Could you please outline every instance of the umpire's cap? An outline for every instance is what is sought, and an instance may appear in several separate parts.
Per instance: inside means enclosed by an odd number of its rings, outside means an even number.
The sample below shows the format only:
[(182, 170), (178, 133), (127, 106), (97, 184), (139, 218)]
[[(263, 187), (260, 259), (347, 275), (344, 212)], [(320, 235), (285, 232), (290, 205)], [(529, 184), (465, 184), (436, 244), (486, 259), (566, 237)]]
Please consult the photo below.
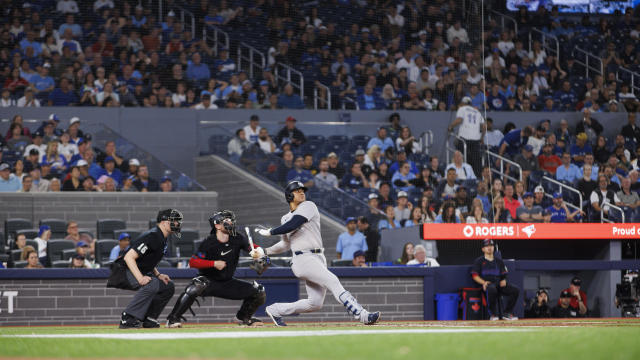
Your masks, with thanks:
[(288, 203), (293, 201), (294, 198), (293, 191), (300, 189), (303, 189), (306, 193), (307, 189), (302, 182), (298, 181), (291, 181), (286, 187), (284, 192), (285, 194), (285, 198)]

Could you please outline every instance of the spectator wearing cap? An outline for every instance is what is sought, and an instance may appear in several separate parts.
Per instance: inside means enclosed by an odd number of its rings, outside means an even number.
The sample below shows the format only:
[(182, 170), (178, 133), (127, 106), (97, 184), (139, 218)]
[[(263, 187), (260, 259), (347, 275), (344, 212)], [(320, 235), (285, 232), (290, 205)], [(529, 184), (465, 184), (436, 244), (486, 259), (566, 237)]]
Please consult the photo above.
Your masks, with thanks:
[(161, 178), (160, 183), (160, 191), (163, 192), (171, 192), (173, 191), (173, 187), (172, 180), (167, 176), (165, 176)]
[(338, 236), (336, 248), (338, 259), (344, 259), (349, 260), (353, 259), (353, 254), (359, 250), (364, 252), (368, 251), (368, 247), (365, 235), (357, 230), (357, 219), (354, 217), (349, 217), (344, 221), (348, 231), (342, 233)]
[(278, 96), (277, 104), (278, 108), (285, 109), (304, 109), (305, 105), (299, 95), (294, 93), (293, 88), (294, 87), (290, 84), (285, 85), (283, 93)]
[(303, 132), (296, 127), (297, 120), (294, 117), (290, 116), (286, 118), (285, 125), (278, 133), (275, 139), (276, 145), (281, 145), (284, 141), (288, 141), (291, 143), (292, 147), (296, 147), (300, 146), (306, 142), (306, 138)]
[(40, 225), (38, 232), (38, 236), (34, 239), (38, 246), (38, 256), (41, 264), (47, 264), (47, 244), (50, 239), (51, 235), (51, 230), (50, 226), (46, 225)]
[(254, 115), (251, 115), (249, 124), (247, 125), (243, 128), (245, 132), (247, 139), (248, 140), (253, 143), (257, 143), (260, 135), (260, 132), (262, 128), (259, 124), (259, 120), (260, 120), (258, 115), (252, 114)]
[(394, 143), (392, 139), (387, 136), (387, 129), (381, 126), (378, 129), (376, 137), (370, 139), (367, 145), (367, 149), (370, 149), (372, 146), (377, 145), (383, 153), (389, 148), (394, 148)]
[(314, 183), (317, 188), (321, 190), (332, 190), (338, 187), (338, 181), (337, 177), (333, 174), (329, 172), (329, 161), (325, 158), (321, 158), (318, 166), (319, 172), (315, 175), (314, 179)]
[(39, 152), (36, 148), (31, 148), (31, 150), (27, 153), (25, 153), (24, 166), (24, 168), (25, 172), (29, 172), (38, 167), (40, 163), (39, 158)]
[(580, 317), (580, 308), (577, 306), (572, 306), (572, 294), (567, 290), (563, 290), (560, 294), (557, 305), (553, 308), (551, 312), (551, 316), (555, 318), (575, 318)]
[[(486, 291), (491, 320), (499, 320), (501, 313), (504, 320), (518, 320), (513, 314), (513, 311), (518, 299), (520, 290), (515, 286), (507, 282), (507, 277), (508, 271), (502, 259), (494, 256), (495, 248), (495, 244), (493, 240), (489, 239), (482, 240), (482, 251), (483, 255), (474, 260), (471, 270), (471, 276), (474, 281), (482, 286), (484, 292)], [(504, 312), (498, 308), (499, 303), (498, 298), (502, 296), (506, 297), (507, 301), (504, 307)]]
[(571, 156), (568, 152), (564, 152), (561, 159), (562, 165), (556, 168), (556, 179), (559, 181), (567, 182), (572, 184), (581, 178), (582, 174), (579, 167), (572, 163), (571, 162)]
[(541, 152), (542, 148), (546, 141), (545, 135), (546, 131), (545, 127), (541, 124), (536, 127), (534, 134), (528, 138), (527, 143), (528, 145), (532, 146), (533, 155), (538, 156)]
[(489, 94), (487, 98), (487, 102), (490, 110), (497, 111), (502, 111), (506, 109), (506, 98), (502, 95), (500, 91), (500, 87), (498, 83), (494, 83)]
[(49, 180), (42, 178), (41, 175), (40, 167), (36, 165), (29, 173), (31, 177), (32, 183), (31, 192), (47, 192), (49, 187)]
[(534, 190), (534, 206), (539, 206), (543, 209), (547, 209), (548, 207), (552, 205), (552, 202), (545, 197), (545, 192), (544, 188), (540, 185), (537, 185)]
[(69, 260), (69, 268), (85, 268), (89, 269), (94, 267), (92, 261), (89, 260), (90, 254), (90, 245), (83, 241), (77, 243), (75, 248), (76, 252)]
[(555, 177), (557, 168), (562, 165), (562, 161), (557, 155), (552, 152), (554, 147), (552, 143), (546, 143), (543, 147), (542, 152), (537, 158), (539, 168)]
[[(563, 290), (563, 293), (566, 292), (570, 295), (569, 302), (569, 308), (572, 310), (577, 311), (579, 317), (582, 316), (586, 316), (588, 311), (587, 298), (587, 294), (581, 290), (582, 279), (575, 275), (570, 282), (569, 288)], [(560, 300), (557, 304), (560, 305)]]
[(231, 160), (235, 162), (239, 162), (243, 152), (249, 148), (251, 144), (251, 142), (247, 140), (245, 130), (241, 128), (241, 129), (236, 130), (236, 136), (231, 139), (227, 145), (227, 152)]
[(544, 220), (542, 207), (534, 205), (533, 194), (530, 192), (525, 192), (523, 195), (523, 204), (517, 208), (516, 212), (516, 216), (519, 221), (524, 223), (537, 222), (541, 222)]
[(430, 267), (439, 267), (440, 265), (435, 258), (427, 257), (427, 252), (424, 246), (419, 244), (419, 245), (414, 246), (413, 251), (413, 259), (409, 260), (405, 265), (416, 265)]
[[(364, 254), (366, 262), (376, 262), (378, 257), (378, 252), (381, 238), (380, 234), (377, 230), (378, 221), (382, 216), (380, 211), (375, 207), (375, 213), (370, 213), (369, 216), (373, 218), (375, 222), (372, 222), (365, 216), (358, 217), (357, 222), (357, 227), (360, 233), (364, 234), (366, 241), (367, 249)], [(376, 195), (373, 199), (377, 200), (377, 196), (376, 194), (369, 194), (372, 195)], [(371, 205), (371, 198), (370, 196), (370, 207)]]
[(549, 306), (549, 299), (548, 292), (545, 288), (540, 288), (536, 293), (536, 295), (530, 307), (525, 310), (525, 318), (551, 318), (551, 309)]
[(366, 261), (365, 252), (361, 250), (358, 250), (353, 253), (352, 266), (357, 267), (367, 267)]
[(64, 157), (67, 163), (71, 163), (71, 159), (78, 154), (78, 148), (76, 144), (70, 142), (70, 136), (68, 132), (64, 132), (60, 137), (60, 143), (58, 146), (58, 150), (60, 154)]
[(339, 181), (344, 177), (346, 171), (345, 170), (341, 165), (339, 161), (339, 159), (336, 153), (332, 152), (327, 155), (327, 159), (329, 167), (328, 172), (329, 172), (335, 175)]
[(456, 171), (457, 179), (464, 180), (476, 180), (477, 178), (472, 167), (467, 163), (463, 162), (463, 156), (461, 152), (456, 150), (453, 156), (453, 162), (448, 165), (445, 170), (446, 172), (450, 169), (454, 169)]
[(125, 232), (120, 234), (119, 237), (118, 241), (119, 241), (118, 245), (114, 246), (110, 252), (109, 261), (115, 261), (119, 256), (123, 256), (127, 249), (128, 249), (130, 244), (131, 238), (129, 234)]
[(140, 165), (139, 159), (133, 158), (128, 161), (126, 170), (124, 173), (130, 176), (134, 176), (134, 179), (137, 175), (137, 170)]
[(209, 110), (213, 110), (218, 109), (217, 105), (211, 101), (211, 94), (207, 91), (203, 91), (201, 94), (200, 98), (201, 102), (193, 106), (194, 109), (202, 110), (204, 109)]
[[(390, 165), (388, 170), (393, 176), (399, 171), (402, 164), (406, 163), (410, 165), (410, 172), (414, 174), (414, 175), (418, 175), (420, 171), (416, 163), (408, 159), (406, 151), (403, 149), (398, 151), (395, 157), (395, 161)], [(387, 152), (388, 160), (394, 156), (388, 154), (391, 153), (392, 155), (392, 149), (388, 147)], [(380, 168), (381, 163), (386, 162), (382, 156), (376, 167)]]
[(0, 192), (17, 192), (21, 189), (22, 185), (21, 183), (21, 179), (14, 174), (11, 173), (11, 166), (7, 163), (0, 163)]
[(576, 136), (576, 143), (570, 146), (570, 153), (573, 163), (580, 167), (584, 164), (584, 159), (587, 154), (593, 154), (593, 151), (591, 147), (587, 142), (588, 137), (586, 133), (582, 132)]
[(407, 220), (411, 217), (411, 209), (413, 208), (413, 204), (408, 200), (408, 196), (407, 192), (403, 191), (399, 191), (397, 194), (396, 206), (394, 207), (395, 217), (401, 224)]
[(565, 203), (564, 204), (562, 193), (558, 192), (553, 195), (553, 205), (546, 208), (546, 222), (557, 223), (576, 222), (580, 220), (581, 210), (579, 209), (573, 212), (570, 211)]
[(138, 168), (137, 173), (137, 177), (133, 184), (139, 191), (144, 192), (155, 192), (160, 190), (158, 182), (150, 177), (148, 172), (148, 168), (146, 164), (141, 164)]
[(416, 178), (416, 176), (411, 170), (411, 165), (407, 162), (401, 162), (398, 171), (396, 171), (392, 177), (392, 183), (395, 190), (399, 191), (403, 191), (407, 192), (416, 187), (410, 182), (410, 181)]
[(587, 142), (590, 144), (594, 144), (597, 137), (601, 134), (604, 129), (602, 125), (595, 119), (591, 117), (591, 110), (585, 107), (583, 110), (583, 117), (581, 121), (576, 125), (576, 133), (579, 134), (584, 132), (587, 136)]
[(51, 66), (49, 63), (44, 63), (44, 65), (37, 67), (38, 72), (32, 76), (29, 80), (31, 87), (35, 92), (38, 97), (42, 98), (46, 98), (50, 92), (54, 90), (55, 86), (55, 82), (53, 78), (49, 74), (49, 70)]

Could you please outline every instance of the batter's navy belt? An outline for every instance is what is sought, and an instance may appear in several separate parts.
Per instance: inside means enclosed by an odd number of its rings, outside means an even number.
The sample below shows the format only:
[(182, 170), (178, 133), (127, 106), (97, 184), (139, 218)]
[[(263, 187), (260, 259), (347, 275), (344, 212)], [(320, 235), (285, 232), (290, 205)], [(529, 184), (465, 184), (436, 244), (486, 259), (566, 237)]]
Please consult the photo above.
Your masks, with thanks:
[(324, 250), (321, 248), (317, 248), (313, 249), (305, 250), (296, 251), (295, 250), (294, 255), (301, 255), (307, 253), (311, 253), (316, 254), (323, 253)]

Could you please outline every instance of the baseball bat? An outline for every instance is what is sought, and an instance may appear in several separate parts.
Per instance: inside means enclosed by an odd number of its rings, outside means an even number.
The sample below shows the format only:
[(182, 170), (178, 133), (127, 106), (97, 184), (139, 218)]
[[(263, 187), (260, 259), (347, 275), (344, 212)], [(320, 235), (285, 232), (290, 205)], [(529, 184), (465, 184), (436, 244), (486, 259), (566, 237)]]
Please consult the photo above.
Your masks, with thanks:
[(253, 251), (254, 247), (254, 246), (252, 238), (251, 233), (248, 227), (245, 227), (245, 231), (247, 235), (250, 246), (250, 247)]

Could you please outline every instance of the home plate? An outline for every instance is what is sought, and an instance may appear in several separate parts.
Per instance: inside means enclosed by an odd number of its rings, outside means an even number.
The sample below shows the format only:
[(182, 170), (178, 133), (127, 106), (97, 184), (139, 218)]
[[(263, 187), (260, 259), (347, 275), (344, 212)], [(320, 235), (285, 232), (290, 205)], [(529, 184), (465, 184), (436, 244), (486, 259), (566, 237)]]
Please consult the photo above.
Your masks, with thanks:
[(458, 328), (454, 329), (396, 329), (384, 330), (380, 329), (366, 330), (319, 330), (287, 331), (211, 332), (158, 332), (136, 333), (128, 331), (120, 333), (99, 334), (43, 334), (41, 335), (31, 334), (2, 336), (6, 337), (35, 338), (76, 338), (138, 340), (164, 340), (187, 339), (222, 339), (245, 338), (266, 338), (324, 336), (365, 335), (378, 334), (382, 335), (391, 334), (421, 334), (444, 333), (494, 333), (530, 331), (530, 329), (500, 328), (489, 328), (485, 329), (469, 328)]

